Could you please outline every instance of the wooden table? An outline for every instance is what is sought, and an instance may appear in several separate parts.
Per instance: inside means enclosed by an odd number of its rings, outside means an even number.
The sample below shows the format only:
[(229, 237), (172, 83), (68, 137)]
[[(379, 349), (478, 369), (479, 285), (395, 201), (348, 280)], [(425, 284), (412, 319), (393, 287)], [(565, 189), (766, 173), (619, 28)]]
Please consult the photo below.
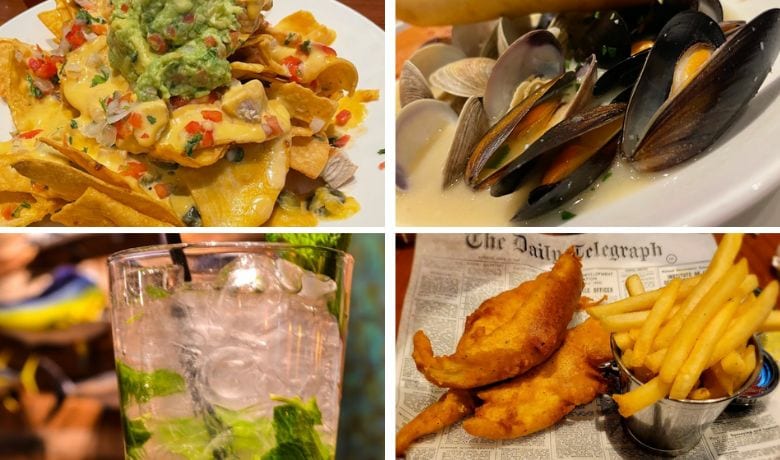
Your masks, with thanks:
[[(342, 0), (343, 3), (362, 14), (384, 30), (384, 1), (380, 0)], [(0, 25), (27, 9), (42, 2), (42, 0), (2, 0), (0, 3)]]
[[(771, 261), (780, 243), (780, 234), (764, 234), (758, 235), (750, 234), (745, 237), (741, 248), (740, 255), (748, 260), (751, 272), (756, 274), (759, 279), (759, 285), (763, 286), (773, 279), (777, 279), (777, 274), (772, 270)], [(414, 244), (412, 242), (407, 244), (397, 244), (396, 255), (396, 337), (403, 307), (404, 298), (408, 287), (414, 252)], [(720, 235), (715, 235), (716, 240), (720, 240)], [(780, 301), (776, 307), (780, 309)]]

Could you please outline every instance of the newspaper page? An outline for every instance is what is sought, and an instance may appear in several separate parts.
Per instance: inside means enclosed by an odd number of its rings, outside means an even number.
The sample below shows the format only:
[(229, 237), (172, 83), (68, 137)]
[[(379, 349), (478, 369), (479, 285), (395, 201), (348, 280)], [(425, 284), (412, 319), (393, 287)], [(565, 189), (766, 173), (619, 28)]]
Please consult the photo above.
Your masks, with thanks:
[[(436, 355), (452, 353), (463, 330), (466, 317), (484, 300), (550, 269), (560, 253), (573, 244), (582, 260), (585, 288), (583, 295), (596, 299), (606, 295), (610, 301), (626, 297), (625, 278), (634, 273), (639, 274), (648, 290), (660, 287), (671, 278), (695, 276), (705, 269), (716, 248), (715, 240), (709, 235), (669, 234), (659, 235), (564, 235), (456, 234), (440, 235), (420, 234), (417, 238), (414, 262), (409, 287), (405, 298), (396, 349), (397, 408), (396, 431), (443, 394), (444, 390), (429, 383), (417, 370), (412, 357), (412, 335), (421, 328), (430, 337)], [(578, 407), (555, 426), (529, 436), (507, 441), (490, 441), (471, 436), (458, 424), (420, 439), (408, 450), (406, 458), (412, 460), (422, 459), (449, 460), (472, 459), (497, 460), (571, 458), (584, 459), (653, 458), (633, 443), (624, 433), (613, 401), (606, 395), (587, 405)], [(780, 390), (775, 392), (746, 411), (725, 411), (706, 432), (697, 447), (680, 458), (695, 459), (780, 458)], [(580, 323), (587, 314), (579, 312), (571, 323)]]

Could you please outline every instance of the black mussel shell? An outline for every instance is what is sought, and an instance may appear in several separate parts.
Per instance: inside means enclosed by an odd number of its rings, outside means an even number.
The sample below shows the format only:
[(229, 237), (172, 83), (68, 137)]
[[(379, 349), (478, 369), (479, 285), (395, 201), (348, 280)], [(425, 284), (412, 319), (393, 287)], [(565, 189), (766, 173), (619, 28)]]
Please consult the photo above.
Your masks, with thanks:
[(593, 89), (593, 97), (598, 103), (607, 102), (628, 102), (632, 90), (640, 75), (650, 50), (647, 49), (629, 57), (614, 66), (602, 74), (596, 82)]
[(593, 13), (572, 12), (560, 13), (551, 24), (565, 31), (568, 36), (568, 50), (576, 60), (582, 62), (591, 54), (595, 54), (600, 68), (609, 68), (630, 56), (631, 42), (629, 30), (623, 18), (615, 11), (600, 11)]

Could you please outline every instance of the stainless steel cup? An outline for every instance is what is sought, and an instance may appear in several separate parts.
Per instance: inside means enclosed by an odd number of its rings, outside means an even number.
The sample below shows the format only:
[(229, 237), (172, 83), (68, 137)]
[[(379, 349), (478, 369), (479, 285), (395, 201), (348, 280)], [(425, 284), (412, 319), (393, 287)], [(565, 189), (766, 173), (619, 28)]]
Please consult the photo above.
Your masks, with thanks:
[[(753, 385), (757, 378), (762, 366), (763, 354), (756, 338), (752, 337), (750, 343), (754, 345), (756, 353), (756, 366), (753, 373), (742, 386), (732, 396), (705, 400), (677, 400), (665, 398), (627, 418), (622, 420), (626, 432), (631, 439), (644, 448), (656, 454), (671, 456), (679, 455), (692, 449), (699, 443), (704, 432), (723, 411), (730, 402)], [(643, 385), (622, 362), (620, 349), (612, 338), (611, 343), (613, 355), (619, 369), (620, 392), (625, 393)]]

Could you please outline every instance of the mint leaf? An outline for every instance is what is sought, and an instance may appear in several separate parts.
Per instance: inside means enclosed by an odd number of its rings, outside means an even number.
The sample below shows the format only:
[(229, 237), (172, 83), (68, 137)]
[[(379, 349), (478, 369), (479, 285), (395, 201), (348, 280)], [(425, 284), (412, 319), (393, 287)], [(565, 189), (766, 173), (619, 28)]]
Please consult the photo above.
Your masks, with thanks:
[(162, 299), (170, 296), (170, 293), (162, 288), (153, 285), (149, 285), (145, 287), (145, 291), (148, 295), (154, 299)]
[(136, 460), (141, 458), (141, 447), (151, 438), (151, 434), (146, 427), (142, 419), (129, 420), (126, 416), (122, 415), (122, 421), (128, 458), (132, 460)]
[(169, 395), (185, 391), (185, 382), (182, 376), (175, 372), (165, 369), (161, 369), (150, 372), (139, 371), (132, 368), (121, 361), (117, 360), (116, 367), (119, 382), (121, 401), (123, 406), (131, 400), (141, 403), (147, 403), (151, 398)]
[(273, 413), (273, 424), (277, 446), (261, 458), (264, 460), (279, 460), (283, 459), (290, 460), (329, 460), (332, 456), (330, 450), (321, 440), (314, 426), (322, 424), (321, 415), (315, 397), (304, 403), (299, 397), (291, 398), (272, 396), (273, 400), (286, 403), (275, 407)]

